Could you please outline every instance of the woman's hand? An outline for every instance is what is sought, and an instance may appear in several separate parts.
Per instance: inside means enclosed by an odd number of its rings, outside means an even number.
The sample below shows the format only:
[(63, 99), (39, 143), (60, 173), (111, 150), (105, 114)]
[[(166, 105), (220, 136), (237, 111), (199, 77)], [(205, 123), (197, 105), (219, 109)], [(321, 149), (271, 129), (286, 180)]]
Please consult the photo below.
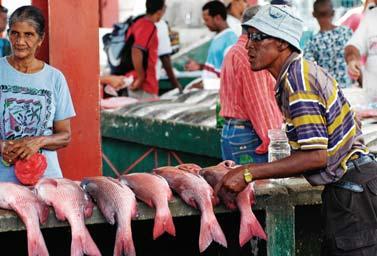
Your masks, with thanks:
[(8, 162), (10, 163), (14, 163), (17, 159), (28, 159), (33, 155), (39, 151), (42, 146), (43, 148), (43, 137), (26, 137), (24, 138), (5, 142), (5, 144), (3, 152), (3, 159)]
[(3, 161), (4, 161), (9, 164), (9, 165), (14, 164), (15, 161), (17, 157), (15, 153), (10, 151), (5, 151), (4, 148), (5, 150), (5, 145), (8, 143), (12, 143), (11, 141), (9, 142), (3, 142), (2, 153), (2, 157)]

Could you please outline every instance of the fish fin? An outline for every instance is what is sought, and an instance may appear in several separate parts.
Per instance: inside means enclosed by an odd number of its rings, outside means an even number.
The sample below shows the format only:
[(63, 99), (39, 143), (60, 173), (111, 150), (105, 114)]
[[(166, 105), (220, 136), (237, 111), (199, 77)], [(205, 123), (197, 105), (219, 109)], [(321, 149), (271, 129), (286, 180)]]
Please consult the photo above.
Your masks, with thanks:
[(225, 247), (227, 247), (227, 242), (224, 234), (213, 212), (209, 212), (209, 213), (202, 212), (201, 221), (200, 233), (199, 238), (199, 249), (201, 253), (210, 245), (212, 241), (215, 241)]
[(139, 216), (139, 211), (138, 211), (136, 199), (135, 199), (132, 204), (131, 217), (133, 219), (137, 219)]
[(61, 221), (65, 221), (66, 219), (66, 217), (64, 211), (61, 210), (61, 209), (54, 207), (53, 207), (54, 209), (56, 218)]
[(37, 208), (38, 212), (38, 215), (40, 223), (42, 224), (46, 223), (46, 222), (48, 218), (50, 209), (49, 208), (45, 203), (41, 202), (39, 202), (38, 209)]
[(166, 179), (160, 175), (155, 173), (153, 173), (151, 174), (158, 177), (167, 185), (165, 186), (169, 187), (170, 190), (169, 184), (168, 183)]
[(247, 213), (243, 213), (241, 216), (239, 239), (240, 246), (243, 247), (250, 239), (254, 237), (258, 237), (262, 239), (267, 240), (267, 236), (265, 232), (254, 214), (251, 209)]
[(46, 246), (45, 241), (40, 230), (39, 225), (34, 228), (28, 227), (27, 230), (28, 250), (28, 255), (31, 256), (48, 256), (49, 254)]
[(41, 181), (44, 183), (46, 183), (54, 186), (55, 187), (59, 186), (58, 185), (58, 181), (52, 178), (45, 178)]
[(169, 233), (170, 235), (175, 236), (176, 232), (171, 213), (168, 207), (165, 207), (161, 209), (156, 209), (156, 215), (154, 220), (153, 239), (155, 240), (165, 232)]
[(93, 215), (94, 203), (91, 199), (89, 195), (88, 194), (84, 194), (86, 195), (86, 200), (84, 208), (84, 216), (85, 218), (89, 218)]
[(89, 232), (85, 226), (84, 225), (84, 229), (81, 229), (80, 232), (72, 232), (71, 254), (71, 256), (78, 256), (87, 255), (96, 256), (100, 256), (101, 254), (97, 246), (93, 240)]
[[(121, 175), (119, 178), (119, 182), (124, 185), (128, 186), (128, 187), (132, 188), (132, 187), (129, 183), (127, 179), (127, 175)], [(132, 174), (127, 174), (130, 175)]]
[(198, 209), (195, 199), (194, 200), (192, 192), (188, 190), (184, 190), (180, 195), (183, 200), (189, 205), (194, 208)]
[(121, 187), (123, 187), (123, 184), (117, 179), (107, 176), (106, 175), (106, 179), (107, 179), (112, 182), (116, 184)]
[(123, 227), (118, 226), (116, 234), (114, 251), (113, 255), (116, 256), (122, 256), (124, 251), (124, 255), (131, 256), (136, 256), (136, 253), (133, 241), (131, 227), (130, 224), (128, 229), (121, 228)]

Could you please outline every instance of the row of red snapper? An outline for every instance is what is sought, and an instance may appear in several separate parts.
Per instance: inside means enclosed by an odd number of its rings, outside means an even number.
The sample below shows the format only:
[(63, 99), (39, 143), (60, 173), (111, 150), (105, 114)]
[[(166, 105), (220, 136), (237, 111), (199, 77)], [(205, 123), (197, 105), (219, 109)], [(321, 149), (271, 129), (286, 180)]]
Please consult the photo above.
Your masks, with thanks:
[[(50, 206), (54, 209), (57, 219), (69, 222), (72, 234), (71, 251), (72, 256), (85, 255), (101, 255), (85, 225), (84, 219), (92, 215), (94, 205), (92, 199), (96, 202), (103, 215), (110, 224), (117, 224), (117, 228), (114, 255), (124, 255), (132, 256), (136, 255), (132, 237), (131, 220), (137, 217), (137, 208), (136, 197), (151, 207), (156, 208), (153, 232), (153, 239), (157, 238), (165, 232), (175, 237), (175, 228), (168, 204), (172, 197), (172, 188), (189, 205), (201, 210), (201, 224), (199, 238), (199, 248), (202, 253), (214, 240), (226, 248), (227, 244), (225, 236), (215, 216), (213, 208), (219, 201), (212, 188), (234, 166), (234, 162), (226, 161), (216, 166), (203, 168), (193, 164), (185, 164), (175, 167), (162, 167), (154, 170), (153, 174), (147, 173), (135, 173), (122, 176), (118, 179), (103, 176), (86, 178), (81, 182), (64, 179), (55, 179), (45, 178), (40, 180), (33, 189), (11, 183), (0, 183), (0, 208), (14, 210), (23, 221), (27, 229), (28, 247), (28, 254), (32, 256), (41, 256), (48, 255), (48, 251), (40, 229), (39, 222), (43, 223), (47, 220)], [(254, 202), (254, 195), (253, 184), (249, 184), (236, 198), (219, 192), (219, 196), (228, 208), (233, 209), (238, 207), (241, 213), (241, 219), (239, 240), (241, 247), (254, 236), (266, 240), (266, 235), (251, 209)]]

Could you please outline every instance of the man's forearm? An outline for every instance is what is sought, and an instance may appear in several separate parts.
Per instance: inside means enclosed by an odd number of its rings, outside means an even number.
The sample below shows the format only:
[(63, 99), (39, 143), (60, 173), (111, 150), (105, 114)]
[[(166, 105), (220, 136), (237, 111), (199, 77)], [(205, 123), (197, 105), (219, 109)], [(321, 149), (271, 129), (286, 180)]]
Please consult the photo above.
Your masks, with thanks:
[(244, 166), (251, 169), (254, 180), (262, 179), (291, 177), (297, 175), (302, 174), (308, 171), (321, 169), (327, 167), (327, 150), (313, 150), (309, 151), (301, 151), (295, 152), (290, 156), (286, 158), (276, 161), (270, 163), (262, 164), (251, 164)]
[(137, 78), (143, 80), (145, 79), (145, 73), (143, 65), (143, 55), (142, 50), (134, 47), (132, 49), (132, 60), (135, 70), (137, 74)]
[(345, 49), (345, 59), (348, 64), (351, 61), (358, 61), (362, 58), (361, 57), (359, 50), (356, 47), (352, 45), (347, 45)]
[(180, 85), (176, 77), (172, 68), (170, 57), (169, 55), (163, 55), (165, 56), (161, 56), (160, 59), (168, 77), (173, 86), (177, 88), (180, 88)]

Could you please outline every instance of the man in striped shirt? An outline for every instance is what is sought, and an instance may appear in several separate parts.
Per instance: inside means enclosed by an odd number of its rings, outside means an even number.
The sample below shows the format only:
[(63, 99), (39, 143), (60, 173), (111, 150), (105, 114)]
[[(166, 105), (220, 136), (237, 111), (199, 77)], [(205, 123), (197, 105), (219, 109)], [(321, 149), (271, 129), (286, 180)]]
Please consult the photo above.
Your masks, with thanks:
[[(267, 152), (268, 151), (269, 139), (267, 133), (269, 129), (281, 128), (282, 124), (282, 117), (274, 96), (274, 89), (275, 80), (267, 70), (256, 72), (252, 71), (249, 63), (247, 51), (245, 47), (247, 42), (247, 31), (243, 29), (243, 33), (239, 38), (237, 43), (230, 49), (225, 58), (221, 72), (220, 92), (221, 114), (225, 119), (222, 131), (221, 142), (222, 156), (223, 160), (232, 160), (239, 164), (267, 162), (268, 157)], [(254, 6), (245, 11), (242, 18), (244, 23), (249, 20), (255, 15), (260, 6)]]
[(301, 174), (313, 185), (326, 185), (322, 194), (324, 231), (322, 255), (377, 255), (377, 164), (373, 156), (368, 154), (368, 149), (358, 140), (361, 134), (360, 125), (337, 83), (326, 71), (314, 63), (304, 59), (300, 54), (299, 42), (302, 30), (302, 21), (294, 15), (293, 10), (287, 6), (266, 5), (249, 21), (243, 24), (247, 29), (249, 38), (247, 46), (251, 66), (254, 71), (266, 69), (276, 78), (276, 98), (287, 123), (287, 133), (293, 152), (291, 156), (271, 163), (244, 165), (229, 172), (217, 187), (216, 191), (222, 189), (237, 193), (243, 190), (249, 182), (254, 180), (289, 177)]

